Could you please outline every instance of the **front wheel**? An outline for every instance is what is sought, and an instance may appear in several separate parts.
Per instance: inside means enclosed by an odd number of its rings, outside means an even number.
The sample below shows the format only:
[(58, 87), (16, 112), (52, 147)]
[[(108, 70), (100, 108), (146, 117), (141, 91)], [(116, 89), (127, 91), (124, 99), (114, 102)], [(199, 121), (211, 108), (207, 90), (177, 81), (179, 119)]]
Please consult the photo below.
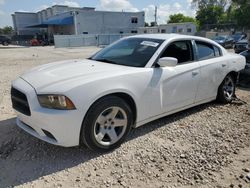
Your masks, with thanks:
[(231, 75), (229, 75), (231, 74), (227, 75), (219, 87), (217, 97), (217, 101), (224, 103), (228, 103), (232, 102), (233, 99), (235, 94), (235, 88), (236, 86), (235, 81)]
[(133, 115), (131, 109), (127, 103), (122, 99), (118, 97), (114, 96), (108, 96), (94, 103), (88, 112), (85, 118), (82, 126), (81, 135), (81, 141), (91, 149), (94, 150), (103, 152), (108, 151), (120, 146), (120, 145), (124, 140), (129, 132), (132, 126), (133, 120)]
[(6, 41), (4, 41), (3, 44), (4, 46), (8, 46), (10, 44)]

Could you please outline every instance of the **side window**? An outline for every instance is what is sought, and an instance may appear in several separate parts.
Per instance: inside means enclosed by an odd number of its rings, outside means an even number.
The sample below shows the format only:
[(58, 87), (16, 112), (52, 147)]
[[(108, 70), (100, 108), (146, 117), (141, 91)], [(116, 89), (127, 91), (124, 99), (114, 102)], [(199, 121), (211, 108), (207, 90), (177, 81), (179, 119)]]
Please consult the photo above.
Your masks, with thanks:
[(214, 47), (215, 56), (217, 57), (220, 57), (221, 56), (221, 52), (219, 48), (215, 46)]
[(193, 53), (191, 41), (178, 41), (171, 43), (166, 49), (161, 56), (162, 57), (173, 57), (177, 59), (178, 59), (178, 64), (184, 63), (187, 62), (193, 61)]
[(216, 57), (215, 56), (215, 52), (213, 46), (213, 45), (203, 42), (197, 41), (196, 42), (198, 52), (197, 56), (198, 54), (198, 59), (200, 60), (204, 60), (208, 59)]
[(138, 18), (136, 17), (132, 17), (131, 19), (131, 23), (138, 23)]

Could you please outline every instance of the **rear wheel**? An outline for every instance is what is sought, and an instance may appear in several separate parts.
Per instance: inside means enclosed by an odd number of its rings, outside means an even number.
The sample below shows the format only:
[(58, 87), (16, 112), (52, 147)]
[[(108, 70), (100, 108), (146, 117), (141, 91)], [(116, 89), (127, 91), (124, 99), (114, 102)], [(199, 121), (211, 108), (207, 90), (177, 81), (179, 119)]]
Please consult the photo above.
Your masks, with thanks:
[(217, 100), (220, 102), (225, 103), (229, 103), (233, 100), (235, 93), (235, 88), (236, 86), (235, 81), (231, 75), (229, 75), (231, 74), (227, 75), (219, 87), (217, 96)]
[(108, 96), (94, 103), (88, 112), (83, 123), (81, 133), (81, 138), (83, 143), (87, 145), (90, 149), (100, 151), (108, 151), (120, 146), (120, 145), (124, 140), (129, 132), (132, 126), (133, 115), (131, 110), (128, 104), (122, 99), (118, 97), (114, 96)]

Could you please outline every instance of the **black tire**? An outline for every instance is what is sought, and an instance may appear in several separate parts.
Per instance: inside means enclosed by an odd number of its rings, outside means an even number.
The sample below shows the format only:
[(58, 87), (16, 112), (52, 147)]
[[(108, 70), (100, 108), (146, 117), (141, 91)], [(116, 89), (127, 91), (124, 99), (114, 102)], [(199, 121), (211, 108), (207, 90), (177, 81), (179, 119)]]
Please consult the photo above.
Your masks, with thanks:
[[(122, 99), (118, 97), (114, 96), (108, 96), (99, 100), (92, 105), (88, 111), (84, 119), (82, 126), (80, 137), (80, 144), (84, 144), (92, 150), (100, 152), (106, 152), (114, 149), (120, 146), (122, 142), (123, 142), (130, 131), (133, 123), (133, 114), (131, 109), (129, 105)], [(117, 107), (123, 110), (126, 114), (127, 125), (126, 126), (123, 130), (123, 134), (119, 140), (113, 144), (107, 145), (100, 144), (97, 140), (95, 136), (96, 135), (97, 119), (106, 110), (113, 107)]]
[[(231, 103), (233, 99), (235, 96), (236, 81), (235, 80), (232, 76), (233, 75), (228, 74), (225, 78), (221, 84), (218, 89), (217, 97), (217, 101), (223, 103)], [(230, 96), (227, 92), (227, 90), (230, 90), (226, 88), (228, 87), (226, 86), (228, 81), (230, 82), (230, 88), (231, 86), (230, 92)]]
[(10, 44), (6, 41), (4, 41), (3, 44), (4, 46), (8, 46)]

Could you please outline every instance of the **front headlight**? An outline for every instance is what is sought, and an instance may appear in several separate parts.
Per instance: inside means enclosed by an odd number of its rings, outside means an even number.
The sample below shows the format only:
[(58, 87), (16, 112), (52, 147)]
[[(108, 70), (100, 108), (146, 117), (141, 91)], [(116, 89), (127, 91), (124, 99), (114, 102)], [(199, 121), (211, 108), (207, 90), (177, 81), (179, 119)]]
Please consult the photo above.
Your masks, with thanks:
[(71, 100), (67, 97), (63, 95), (38, 95), (38, 100), (41, 106), (45, 108), (55, 109), (64, 110), (72, 110), (76, 109), (75, 106)]

